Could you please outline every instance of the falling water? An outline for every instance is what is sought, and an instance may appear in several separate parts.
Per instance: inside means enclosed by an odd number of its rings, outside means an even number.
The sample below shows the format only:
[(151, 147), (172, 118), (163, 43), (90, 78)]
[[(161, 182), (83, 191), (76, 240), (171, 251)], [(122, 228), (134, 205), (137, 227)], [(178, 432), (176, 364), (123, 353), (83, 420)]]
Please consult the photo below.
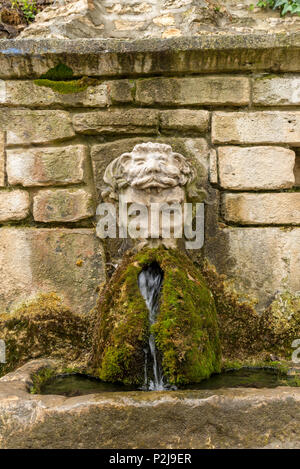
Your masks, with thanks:
[[(159, 304), (159, 296), (163, 279), (163, 272), (157, 263), (152, 263), (139, 274), (138, 282), (140, 290), (149, 311), (149, 321), (151, 327), (155, 322)], [(145, 355), (145, 387), (151, 390), (165, 390), (162, 370), (159, 364), (157, 350), (154, 337), (152, 333), (149, 334), (149, 345), (153, 366), (153, 379), (148, 384), (148, 350), (144, 349)]]

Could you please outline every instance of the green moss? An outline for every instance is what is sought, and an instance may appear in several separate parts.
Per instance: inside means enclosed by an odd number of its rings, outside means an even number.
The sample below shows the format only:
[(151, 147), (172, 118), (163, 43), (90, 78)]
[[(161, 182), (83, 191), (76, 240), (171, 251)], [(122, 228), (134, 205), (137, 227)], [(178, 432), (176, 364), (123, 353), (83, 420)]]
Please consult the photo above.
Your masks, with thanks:
[(61, 94), (66, 94), (79, 93), (84, 91), (90, 86), (94, 86), (98, 84), (98, 80), (89, 78), (88, 77), (84, 77), (76, 80), (64, 81), (58, 81), (46, 79), (38, 79), (33, 82), (38, 86), (42, 86), (51, 88), (52, 90)]
[(200, 273), (188, 258), (181, 252), (159, 248), (145, 250), (132, 257), (127, 256), (104, 291), (99, 302), (99, 315), (94, 340), (93, 360), (97, 376), (106, 381), (120, 381), (127, 384), (142, 384), (144, 377), (144, 348), (148, 345), (149, 329), (148, 311), (138, 288), (138, 275), (145, 266), (157, 261), (164, 273), (160, 302), (160, 308), (153, 331), (161, 358), (163, 371), (170, 384), (181, 384), (201, 381), (212, 373), (220, 371), (220, 349), (216, 313), (213, 298)]
[(4, 340), (6, 344), (6, 355), (7, 363), (0, 365), (0, 376), (14, 370), (32, 359), (52, 357), (50, 358), (62, 359), (66, 362), (76, 362), (81, 363), (85, 361), (90, 347), (90, 330), (89, 328), (90, 316), (84, 317), (75, 314), (63, 305), (60, 299), (56, 294), (50, 294), (41, 295), (36, 299), (19, 307), (15, 312), (2, 314), (0, 316), (0, 339)]
[(71, 80), (73, 79), (73, 70), (69, 67), (62, 63), (59, 63), (59, 64), (52, 68), (48, 70), (45, 74), (41, 75), (42, 80), (43, 79), (47, 79), (52, 81)]

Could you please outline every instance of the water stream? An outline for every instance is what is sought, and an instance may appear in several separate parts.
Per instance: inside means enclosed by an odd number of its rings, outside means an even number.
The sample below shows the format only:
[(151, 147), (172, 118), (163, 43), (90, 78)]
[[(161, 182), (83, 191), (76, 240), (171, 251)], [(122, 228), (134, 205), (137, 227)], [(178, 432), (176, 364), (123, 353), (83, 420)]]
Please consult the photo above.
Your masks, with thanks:
[[(157, 263), (153, 263), (141, 271), (138, 280), (139, 288), (149, 311), (149, 322), (151, 327), (155, 323), (159, 304), (159, 297), (163, 279), (163, 272)], [(148, 372), (148, 349), (144, 349), (145, 357), (145, 364), (144, 368), (145, 372), (144, 387), (149, 390), (163, 390), (167, 388), (164, 383), (164, 379), (161, 367), (159, 363), (158, 352), (156, 347), (154, 334), (150, 333), (149, 338), (149, 349), (153, 366), (153, 377), (149, 379)]]

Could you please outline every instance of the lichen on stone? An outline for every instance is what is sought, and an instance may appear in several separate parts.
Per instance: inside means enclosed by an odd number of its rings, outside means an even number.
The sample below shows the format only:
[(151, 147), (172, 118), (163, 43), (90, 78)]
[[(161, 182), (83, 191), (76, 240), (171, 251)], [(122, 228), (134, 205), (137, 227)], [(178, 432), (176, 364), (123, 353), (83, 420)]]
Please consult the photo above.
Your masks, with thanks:
[(144, 379), (144, 350), (147, 346), (150, 331), (147, 308), (138, 286), (138, 275), (145, 266), (157, 261), (164, 273), (164, 278), (161, 293), (159, 311), (153, 329), (164, 375), (170, 384), (183, 384), (197, 382), (209, 377), (211, 373), (220, 371), (220, 363), (221, 359), (216, 312), (213, 298), (201, 274), (183, 252), (161, 248), (143, 250), (135, 256), (127, 255), (102, 293), (98, 306), (98, 319), (95, 330), (93, 354), (93, 365), (96, 375), (106, 381), (118, 381), (127, 384), (142, 384)]

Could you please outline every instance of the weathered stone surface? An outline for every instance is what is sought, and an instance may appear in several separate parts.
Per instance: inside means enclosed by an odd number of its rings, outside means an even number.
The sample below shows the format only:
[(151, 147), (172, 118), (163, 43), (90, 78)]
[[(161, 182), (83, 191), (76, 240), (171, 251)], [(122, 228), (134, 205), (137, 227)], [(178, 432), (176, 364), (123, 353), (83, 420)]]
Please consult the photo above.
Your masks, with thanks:
[(225, 194), (223, 198), (223, 212), (226, 221), (242, 224), (291, 224), (293, 225), (300, 224), (300, 192), (294, 192), (292, 193), (276, 193), (254, 194), (249, 193), (231, 194)]
[(135, 84), (133, 80), (122, 79), (124, 80), (115, 80), (107, 82), (108, 92), (109, 92), (110, 100), (113, 104), (118, 103), (129, 103), (133, 102), (133, 93)]
[[(43, 86), (35, 84), (34, 81), (27, 80), (21, 81), (15, 80), (3, 82), (1, 79), (0, 84), (1, 93), (0, 94), (0, 103), (10, 106), (38, 106), (65, 105), (70, 107), (79, 106), (85, 106), (106, 107), (110, 102), (108, 83), (105, 83), (93, 86), (89, 86), (86, 90), (78, 93), (71, 93), (63, 94), (55, 91), (48, 86)], [(38, 83), (42, 83), (41, 79)]]
[(296, 186), (300, 186), (300, 152), (298, 152), (296, 158), (295, 166), (294, 170), (295, 178), (295, 184)]
[(149, 2), (120, 0), (116, 2), (109, 0), (68, 0), (68, 2), (53, 5), (38, 14), (34, 22), (30, 24), (22, 33), (22, 37), (48, 37), (61, 39), (83, 37), (107, 37), (131, 39), (136, 38), (154, 38), (171, 36), (171, 32), (180, 36), (208, 35), (213, 32), (237, 34), (253, 32), (258, 30), (260, 34), (266, 31), (270, 33), (274, 31), (290, 32), (299, 30), (299, 19), (296, 15), (279, 17), (277, 10), (273, 12), (269, 9), (249, 8), (250, 0), (241, 3), (237, 0), (226, 1), (220, 5), (216, 0), (156, 0)]
[(258, 111), (249, 113), (241, 112), (217, 112), (213, 113), (212, 124), (212, 141), (215, 143), (228, 143), (247, 144), (258, 143), (262, 144), (267, 143), (276, 143), (281, 144), (285, 143), (300, 147), (300, 111), (294, 111), (289, 112), (283, 111)]
[(83, 145), (74, 145), (70, 146), (47, 148), (42, 147), (38, 148), (11, 149), (7, 151), (7, 161), (6, 166), (9, 185), (36, 186), (60, 185), (80, 183), (84, 180), (85, 174), (85, 167), (87, 156), (87, 148)]
[(273, 389), (256, 389), (250, 388), (160, 392), (125, 392), (103, 393), (69, 398), (51, 395), (33, 395), (28, 392), (28, 386), (32, 386), (32, 375), (43, 367), (51, 367), (51, 360), (37, 360), (27, 364), (18, 370), (3, 377), (0, 381), (0, 405), (2, 421), (0, 432), (0, 448), (60, 448), (101, 449), (105, 448), (130, 449), (160, 448), (164, 449), (197, 448), (201, 449), (222, 448), (256, 448), (273, 447), (280, 448), (300, 448), (300, 431), (299, 427), (300, 411), (300, 388), (281, 387)]
[(267, 106), (274, 105), (278, 106), (283, 105), (300, 105), (300, 75), (290, 76), (272, 76), (272, 75), (265, 78), (261, 77), (258, 78), (253, 81), (253, 103), (259, 105)]
[(266, 147), (261, 146), (244, 148), (228, 146), (218, 148), (218, 159), (220, 184), (224, 189), (241, 190), (283, 189), (292, 187), (295, 182), (294, 172), (295, 158), (295, 152), (285, 148), (272, 146)]
[(204, 245), (205, 255), (216, 267), (219, 273), (227, 275), (233, 282), (238, 292), (243, 295), (258, 299), (257, 310), (261, 310), (272, 302), (276, 293), (288, 291), (294, 294), (300, 290), (300, 255), (299, 251), (300, 239), (300, 228), (285, 229), (277, 227), (220, 227), (218, 232), (213, 236), (206, 236), (206, 241)]
[(107, 111), (104, 111), (76, 114), (73, 119), (74, 127), (76, 132), (85, 134), (126, 133), (124, 134), (147, 133), (152, 134), (157, 133), (158, 125), (158, 111), (145, 109), (111, 109)]
[(139, 103), (150, 105), (154, 104), (173, 105), (235, 105), (239, 106), (248, 104), (250, 97), (250, 90), (249, 81), (246, 77), (224, 76), (220, 77), (216, 76), (206, 76), (204, 77), (174, 78), (169, 78), (161, 77), (138, 80), (136, 84), (136, 99)]
[(92, 195), (84, 189), (57, 189), (53, 190), (41, 190), (33, 197), (33, 216), (36, 221), (45, 222), (73, 222), (87, 218), (92, 217), (95, 213)]
[(0, 131), (0, 187), (6, 186), (5, 185), (5, 133)]
[(300, 72), (299, 52), (300, 40), (300, 33), (280, 34), (211, 34), (207, 35), (205, 30), (205, 34), (190, 38), (154, 39), (148, 39), (132, 41), (116, 41), (112, 39), (83, 39), (58, 41), (51, 39), (0, 40), (0, 78), (38, 78), (61, 61), (72, 68), (75, 77), (126, 76), (184, 73), (222, 73), (263, 71), (272, 72)]
[(1, 311), (10, 311), (24, 301), (34, 297), (40, 292), (56, 292), (71, 309), (76, 312), (87, 312), (94, 306), (97, 296), (96, 288), (104, 280), (105, 274), (102, 247), (93, 230), (89, 229), (57, 229), (13, 228), (0, 228), (0, 305)]
[(30, 204), (29, 195), (26, 191), (18, 190), (13, 191), (0, 191), (0, 222), (8, 221), (21, 220), (25, 218), (29, 215), (29, 210)]
[(176, 109), (177, 110), (165, 111), (161, 111), (159, 115), (160, 119), (160, 127), (164, 130), (175, 129), (184, 131), (189, 130), (204, 133), (208, 131), (209, 123), (209, 111), (200, 110)]
[(218, 182), (218, 165), (217, 154), (215, 149), (211, 149), (210, 151), (209, 162), (209, 178), (211, 183), (213, 184), (217, 184)]
[(106, 81), (105, 82), (92, 84), (83, 91), (79, 92), (71, 92), (61, 93), (57, 91), (49, 86), (49, 80), (38, 80), (36, 84), (34, 80), (7, 80), (9, 81), (0, 80), (0, 103), (9, 106), (43, 106), (64, 105), (70, 107), (106, 107), (113, 103), (128, 103), (133, 101), (132, 90), (135, 84), (126, 79), (122, 80)]
[(72, 137), (75, 135), (74, 131), (72, 127), (71, 120), (68, 112), (55, 110), (32, 111), (30, 110), (4, 110), (0, 110), (0, 124), (7, 132), (7, 145), (18, 144), (25, 144), (34, 143), (36, 144), (49, 142), (53, 142)]
[[(208, 162), (209, 152), (206, 140), (202, 138), (185, 138), (163, 137), (151, 138), (151, 142), (165, 143), (172, 146), (173, 151), (180, 153), (193, 163), (198, 172), (198, 182), (200, 186), (206, 185), (208, 178)], [(123, 153), (127, 152), (131, 152), (136, 144), (149, 142), (149, 138), (145, 137), (138, 137), (134, 138), (122, 139), (106, 143), (92, 146), (91, 155), (96, 186), (98, 191), (99, 197), (104, 184), (103, 179), (104, 172), (109, 163)]]

